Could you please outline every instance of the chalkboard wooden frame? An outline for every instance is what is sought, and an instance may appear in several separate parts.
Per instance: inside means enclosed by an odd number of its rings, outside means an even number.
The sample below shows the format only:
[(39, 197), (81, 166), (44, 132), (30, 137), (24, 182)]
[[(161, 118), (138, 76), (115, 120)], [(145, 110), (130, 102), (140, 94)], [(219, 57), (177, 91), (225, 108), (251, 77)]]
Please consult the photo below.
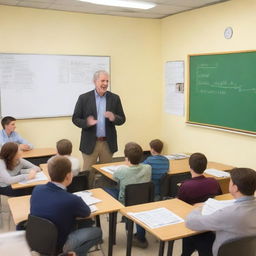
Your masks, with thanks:
[(189, 84), (188, 89), (188, 101), (187, 108), (186, 123), (194, 125), (217, 128), (228, 131), (233, 131), (246, 134), (256, 135), (256, 71), (254, 71), (256, 64), (256, 50), (249, 51), (227, 52), (195, 54), (188, 55), (189, 72), (188, 77)]

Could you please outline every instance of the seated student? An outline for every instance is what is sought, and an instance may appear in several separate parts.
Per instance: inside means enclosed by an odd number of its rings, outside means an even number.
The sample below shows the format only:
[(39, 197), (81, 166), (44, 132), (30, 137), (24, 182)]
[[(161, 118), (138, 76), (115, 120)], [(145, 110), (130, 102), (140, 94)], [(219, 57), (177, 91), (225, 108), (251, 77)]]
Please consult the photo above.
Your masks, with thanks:
[(155, 198), (156, 200), (160, 198), (160, 180), (163, 175), (169, 171), (169, 161), (165, 156), (161, 155), (161, 154), (163, 147), (163, 143), (160, 139), (155, 139), (150, 142), (150, 151), (152, 156), (150, 156), (142, 163), (147, 164), (149, 164), (152, 168), (152, 182), (154, 183), (155, 187)]
[[(71, 167), (73, 175), (73, 176), (77, 176), (79, 174), (80, 170), (80, 164), (79, 159), (75, 158), (76, 157), (71, 156), (72, 150), (72, 145), (71, 141), (70, 141), (66, 139), (61, 139), (63, 140), (59, 140), (56, 144), (57, 152), (59, 154), (55, 155), (57, 156), (64, 156), (70, 160), (71, 162)], [(48, 163), (51, 159), (55, 157), (55, 156), (54, 156), (48, 160)]]
[(207, 159), (204, 154), (199, 153), (195, 153), (190, 156), (189, 160), (190, 170), (192, 177), (192, 179), (185, 180), (181, 185), (179, 189), (177, 197), (182, 200), (190, 204), (194, 204), (196, 203), (203, 202), (209, 198), (221, 194), (221, 190), (219, 184), (217, 180), (213, 178), (206, 178), (203, 174), (207, 166)]
[[(125, 187), (130, 184), (135, 184), (147, 182), (151, 181), (151, 166), (146, 164), (141, 164), (140, 162), (143, 155), (143, 151), (140, 145), (134, 142), (130, 142), (125, 145), (124, 153), (126, 160), (128, 166), (122, 166), (114, 172), (113, 176), (119, 183), (119, 189), (109, 188), (104, 189), (117, 199), (118, 198), (120, 202), (124, 204), (125, 198)], [(137, 232), (134, 237), (133, 241), (133, 245), (139, 247), (144, 248), (148, 247), (148, 243), (145, 237), (145, 230), (137, 225)]]
[(17, 143), (9, 142), (2, 146), (0, 153), (0, 194), (8, 196), (20, 196), (28, 193), (23, 189), (12, 189), (10, 185), (21, 181), (28, 180), (35, 178), (36, 172), (41, 170), (40, 168), (26, 160), (21, 158), (19, 147)]
[[(235, 199), (235, 201), (233, 205), (219, 210), (209, 215), (202, 215), (201, 211), (201, 207), (194, 210), (189, 214), (186, 220), (186, 225), (189, 229), (200, 231), (207, 230), (216, 231), (216, 236), (215, 241), (209, 241), (209, 250), (212, 250), (213, 255), (217, 256), (219, 248), (222, 244), (231, 239), (241, 238), (247, 236), (256, 235), (256, 201), (254, 195), (256, 188), (256, 173), (254, 170), (247, 168), (234, 168), (231, 172), (231, 177), (229, 187), (229, 191)], [(191, 245), (196, 247), (196, 241), (192, 241)]]
[(31, 198), (31, 203), (30, 214), (36, 216), (48, 219), (55, 224), (58, 230), (58, 248), (63, 250), (63, 252), (74, 251), (79, 256), (85, 256), (95, 240), (101, 239), (102, 235), (101, 229), (96, 227), (83, 228), (75, 230), (76, 218), (79, 217), (88, 217), (91, 213), (90, 209), (83, 200), (79, 197), (66, 191), (66, 187), (72, 182), (71, 162), (65, 157), (61, 156), (57, 156), (48, 162), (48, 170), (51, 181), (44, 185), (35, 186)]
[(26, 151), (31, 150), (33, 147), (34, 146), (20, 136), (17, 132), (15, 132), (16, 127), (15, 124), (16, 120), (15, 118), (10, 116), (5, 116), (1, 121), (1, 122), (3, 129), (0, 133), (0, 146), (8, 142), (14, 142), (19, 144), (21, 150)]
[[(221, 190), (219, 184), (217, 180), (213, 178), (206, 178), (203, 173), (207, 166), (207, 159), (204, 154), (199, 153), (195, 153), (190, 156), (189, 160), (190, 170), (192, 177), (192, 179), (185, 180), (181, 185), (179, 189), (177, 197), (182, 200), (190, 204), (200, 203), (205, 201), (209, 198), (221, 194)], [(198, 243), (197, 248), (199, 255), (208, 256), (212, 256), (211, 251), (208, 250), (208, 245), (207, 241), (214, 240), (215, 236), (211, 231), (206, 233), (200, 234), (193, 237), (194, 241), (196, 239), (202, 242)], [(190, 248), (192, 247), (187, 245), (191, 243), (191, 237), (183, 238), (182, 249), (182, 256), (187, 256), (192, 254)]]

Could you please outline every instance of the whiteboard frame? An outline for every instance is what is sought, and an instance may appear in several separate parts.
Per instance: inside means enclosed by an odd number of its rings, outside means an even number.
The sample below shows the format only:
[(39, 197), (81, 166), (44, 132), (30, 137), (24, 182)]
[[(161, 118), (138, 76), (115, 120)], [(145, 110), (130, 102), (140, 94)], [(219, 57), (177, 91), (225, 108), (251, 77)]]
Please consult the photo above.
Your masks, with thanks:
[[(13, 55), (31, 55), (50, 56), (58, 56), (77, 57), (99, 57), (108, 58), (108, 64), (109, 70), (106, 71), (109, 73), (110, 82), (111, 80), (111, 56), (109, 55), (85, 55), (67, 54), (55, 54), (31, 53), (20, 53), (0, 52), (0, 55), (4, 54)], [(36, 116), (26, 117), (20, 117), (16, 118), (17, 120), (38, 119), (55, 118), (66, 117), (70, 117), (73, 115), (59, 115), (55, 114), (57, 115), (50, 115), (42, 116), (34, 117)], [(1, 118), (5, 117), (2, 115), (2, 108), (1, 110), (2, 105), (0, 101), (0, 116)], [(108, 90), (111, 91), (111, 82), (108, 87)], [(1, 87), (0, 89), (0, 99), (1, 101)], [(77, 96), (77, 97), (78, 98), (80, 95)]]

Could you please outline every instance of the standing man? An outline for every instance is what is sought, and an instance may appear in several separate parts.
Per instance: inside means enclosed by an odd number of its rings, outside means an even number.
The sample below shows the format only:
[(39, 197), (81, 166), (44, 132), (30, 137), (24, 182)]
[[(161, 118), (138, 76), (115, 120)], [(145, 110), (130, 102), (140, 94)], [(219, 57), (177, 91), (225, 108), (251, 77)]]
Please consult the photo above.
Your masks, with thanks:
[[(80, 95), (76, 104), (72, 120), (75, 125), (82, 129), (81, 134), (80, 149), (84, 161), (83, 170), (89, 170), (93, 164), (97, 162), (98, 156), (101, 163), (111, 162), (113, 153), (117, 151), (117, 138), (115, 125), (122, 125), (126, 119), (119, 96), (108, 91), (109, 76), (107, 72), (103, 70), (100, 70), (95, 73), (93, 78), (95, 86), (95, 90), (90, 91), (84, 94)], [(89, 186), (93, 187), (95, 173), (91, 170), (89, 180)]]

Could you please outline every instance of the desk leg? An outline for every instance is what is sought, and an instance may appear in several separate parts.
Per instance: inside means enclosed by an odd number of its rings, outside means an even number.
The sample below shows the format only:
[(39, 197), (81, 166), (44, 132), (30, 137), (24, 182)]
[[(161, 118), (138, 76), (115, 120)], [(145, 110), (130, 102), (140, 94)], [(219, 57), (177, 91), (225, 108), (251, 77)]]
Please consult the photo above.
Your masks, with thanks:
[(111, 212), (113, 213), (109, 213), (109, 239), (108, 252), (108, 256), (112, 256), (113, 250), (113, 244), (115, 244), (116, 232), (116, 226), (117, 212)]
[(101, 228), (100, 216), (98, 215), (94, 218), (96, 218), (96, 226)]
[(165, 242), (160, 240), (159, 250), (159, 254), (157, 255), (162, 256), (164, 255), (165, 243)]
[(114, 217), (113, 223), (114, 221), (113, 226), (113, 244), (116, 245), (116, 233), (117, 219), (117, 212), (115, 212), (113, 217)]
[(173, 248), (174, 241), (173, 240), (168, 242), (168, 247), (167, 256), (172, 256)]
[(126, 223), (128, 231), (127, 236), (127, 245), (126, 256), (131, 256), (132, 243), (133, 235), (133, 221), (131, 221), (131, 220), (127, 218), (126, 221), (127, 221)]

